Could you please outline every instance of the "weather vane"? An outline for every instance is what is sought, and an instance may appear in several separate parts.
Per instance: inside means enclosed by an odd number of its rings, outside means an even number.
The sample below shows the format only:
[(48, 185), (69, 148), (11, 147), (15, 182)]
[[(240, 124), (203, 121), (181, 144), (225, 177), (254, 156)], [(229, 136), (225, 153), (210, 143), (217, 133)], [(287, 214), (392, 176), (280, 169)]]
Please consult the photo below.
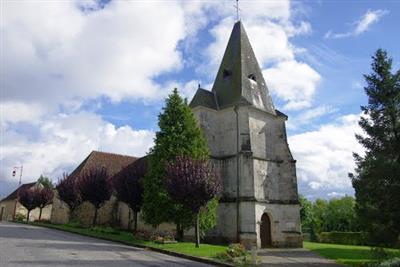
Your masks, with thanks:
[(236, 6), (235, 4), (237, 19), (237, 21), (240, 21), (240, 13), (239, 15), (240, 11), (239, 4), (239, 0), (236, 0)]

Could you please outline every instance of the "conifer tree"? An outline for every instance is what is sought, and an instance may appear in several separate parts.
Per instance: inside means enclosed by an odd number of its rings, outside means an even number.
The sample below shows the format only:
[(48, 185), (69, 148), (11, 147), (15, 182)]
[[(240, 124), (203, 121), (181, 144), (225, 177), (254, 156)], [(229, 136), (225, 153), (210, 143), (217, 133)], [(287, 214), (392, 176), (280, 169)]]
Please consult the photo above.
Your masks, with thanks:
[(204, 159), (208, 158), (209, 154), (207, 143), (200, 128), (198, 126), (195, 117), (187, 103), (180, 96), (177, 89), (174, 89), (167, 99), (162, 112), (159, 116), (159, 130), (156, 134), (155, 143), (149, 154), (149, 171), (144, 180), (144, 201), (142, 209), (144, 220), (155, 227), (163, 222), (171, 222), (177, 224), (177, 238), (182, 238), (183, 234), (183, 230), (191, 226), (194, 218), (192, 212), (187, 208), (171, 199), (166, 190), (164, 185), (165, 173), (165, 164), (175, 160), (176, 156), (189, 156), (195, 159)]
[(350, 174), (356, 197), (356, 211), (362, 225), (376, 243), (382, 245), (389, 245), (397, 242), (400, 232), (400, 116), (400, 70), (392, 74), (392, 60), (384, 50), (378, 49), (373, 57), (372, 74), (364, 76), (367, 83), (365, 90), (368, 97), (368, 105), (361, 107), (364, 115), (358, 123), (364, 131), (365, 135), (357, 135), (356, 137), (366, 150), (364, 156), (354, 154), (357, 166), (354, 174)]

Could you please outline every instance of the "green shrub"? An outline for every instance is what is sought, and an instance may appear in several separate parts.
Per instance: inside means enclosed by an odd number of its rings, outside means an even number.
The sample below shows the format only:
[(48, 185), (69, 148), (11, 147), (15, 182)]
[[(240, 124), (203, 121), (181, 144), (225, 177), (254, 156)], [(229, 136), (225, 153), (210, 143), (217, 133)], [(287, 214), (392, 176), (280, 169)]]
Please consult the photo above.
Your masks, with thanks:
[(22, 221), (26, 220), (26, 215), (25, 215), (18, 213), (17, 213), (14, 218), (15, 221)]
[(216, 255), (216, 258), (225, 261), (241, 264), (249, 263), (251, 260), (251, 256), (250, 254), (245, 248), (242, 244), (230, 244), (225, 252), (220, 253)]
[(400, 267), (400, 258), (394, 258), (387, 260), (378, 265), (380, 267)]
[(227, 249), (226, 253), (231, 257), (233, 258), (238, 257), (244, 256), (248, 253), (245, 248), (242, 244), (236, 243), (238, 244), (230, 244)]
[(373, 259), (379, 262), (384, 260), (388, 259), (389, 255), (387, 251), (384, 248), (380, 247), (372, 247), (370, 251), (372, 259)]
[(318, 236), (318, 242), (323, 243), (345, 244), (348, 245), (365, 245), (367, 242), (367, 237), (365, 233), (361, 232), (321, 232)]

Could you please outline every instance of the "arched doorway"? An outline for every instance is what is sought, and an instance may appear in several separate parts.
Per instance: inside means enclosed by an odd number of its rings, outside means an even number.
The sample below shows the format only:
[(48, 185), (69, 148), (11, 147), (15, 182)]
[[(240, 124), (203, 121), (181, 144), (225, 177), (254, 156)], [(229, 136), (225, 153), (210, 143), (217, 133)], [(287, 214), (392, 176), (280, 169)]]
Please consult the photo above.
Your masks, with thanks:
[(271, 224), (270, 219), (267, 213), (264, 213), (261, 218), (260, 231), (261, 247), (263, 248), (270, 247), (272, 246), (271, 233)]

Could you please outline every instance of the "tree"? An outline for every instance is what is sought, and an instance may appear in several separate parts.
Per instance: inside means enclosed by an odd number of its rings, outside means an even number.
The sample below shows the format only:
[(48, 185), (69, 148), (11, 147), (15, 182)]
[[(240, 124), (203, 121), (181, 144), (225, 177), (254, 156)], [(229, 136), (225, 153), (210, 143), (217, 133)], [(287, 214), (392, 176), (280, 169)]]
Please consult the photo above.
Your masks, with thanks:
[(355, 212), (355, 199), (350, 196), (345, 196), (341, 198), (335, 198), (331, 199), (328, 203), (326, 214), (326, 219), (327, 227), (326, 231), (356, 231), (360, 229), (358, 229), (357, 220)]
[(175, 160), (176, 156), (181, 155), (189, 156), (195, 159), (203, 159), (208, 158), (209, 154), (207, 143), (188, 104), (179, 95), (177, 89), (174, 89), (167, 99), (163, 111), (158, 118), (159, 131), (156, 133), (155, 144), (149, 154), (149, 171), (145, 177), (144, 182), (144, 201), (142, 209), (142, 214), (145, 221), (151, 225), (156, 226), (163, 222), (172, 222), (176, 224), (177, 228), (177, 239), (180, 240), (183, 235), (183, 230), (191, 226), (193, 220), (191, 211), (169, 197), (164, 185), (165, 171), (164, 165), (168, 162)]
[(172, 198), (190, 210), (196, 216), (195, 226), (196, 247), (199, 247), (200, 239), (200, 233), (199, 229), (200, 215), (201, 208), (204, 208), (208, 202), (219, 195), (222, 190), (221, 182), (217, 174), (210, 165), (209, 160), (194, 160), (187, 156), (178, 156), (174, 162), (170, 162), (166, 164), (166, 178), (164, 181), (167, 191)]
[(39, 220), (41, 220), (42, 210), (43, 208), (52, 203), (54, 195), (53, 191), (54, 190), (48, 187), (39, 187), (39, 186), (34, 189), (34, 197), (36, 201), (37, 205), (37, 207), (40, 209), (39, 214)]
[(53, 185), (51, 180), (49, 178), (42, 175), (41, 174), (39, 178), (38, 178), (37, 182), (45, 187), (47, 187), (53, 189)]
[(27, 216), (27, 220), (29, 223), (30, 212), (34, 209), (38, 207), (38, 205), (36, 197), (35, 198), (36, 193), (34, 188), (21, 188), (18, 192), (18, 200), (28, 211)]
[(61, 200), (68, 205), (70, 212), (70, 216), (76, 208), (82, 203), (81, 199), (77, 185), (77, 177), (73, 176), (67, 176), (69, 175), (64, 173), (63, 178), (59, 180), (56, 186), (56, 189), (58, 193), (58, 195), (60, 199)]
[[(131, 165), (124, 169), (115, 176), (113, 180), (113, 185), (116, 191), (116, 195), (118, 200), (127, 204), (134, 214), (134, 232), (138, 231), (137, 230), (137, 216), (138, 212), (140, 212), (143, 201), (143, 190), (142, 179), (145, 175), (147, 171), (147, 158), (142, 158), (137, 160)], [(129, 219), (128, 228), (131, 229), (131, 221), (130, 210), (129, 212)]]
[(77, 183), (78, 188), (82, 201), (88, 201), (93, 205), (95, 210), (92, 225), (95, 226), (97, 221), (97, 216), (98, 210), (104, 203), (106, 201), (110, 199), (112, 191), (109, 176), (107, 172), (106, 168), (94, 168), (84, 172), (79, 176)]
[(216, 226), (217, 220), (217, 210), (219, 201), (220, 200), (216, 197), (209, 201), (207, 205), (200, 210), (200, 219), (199, 226), (200, 236), (201, 238), (205, 237), (208, 231)]
[(305, 197), (301, 195), (299, 196), (300, 208), (300, 216), (302, 228), (303, 230), (306, 229), (311, 229), (313, 221), (312, 202), (305, 198)]
[(355, 174), (349, 174), (355, 191), (356, 201), (356, 211), (363, 228), (369, 233), (372, 240), (381, 245), (391, 245), (397, 241), (400, 233), (400, 121), (400, 70), (392, 74), (392, 59), (388, 56), (386, 51), (379, 49), (372, 58), (372, 73), (364, 76), (367, 84), (364, 89), (368, 97), (368, 105), (360, 107), (364, 116), (360, 117), (359, 125), (364, 130), (364, 135), (356, 135), (357, 140), (365, 149), (365, 155), (354, 154), (356, 165)]

